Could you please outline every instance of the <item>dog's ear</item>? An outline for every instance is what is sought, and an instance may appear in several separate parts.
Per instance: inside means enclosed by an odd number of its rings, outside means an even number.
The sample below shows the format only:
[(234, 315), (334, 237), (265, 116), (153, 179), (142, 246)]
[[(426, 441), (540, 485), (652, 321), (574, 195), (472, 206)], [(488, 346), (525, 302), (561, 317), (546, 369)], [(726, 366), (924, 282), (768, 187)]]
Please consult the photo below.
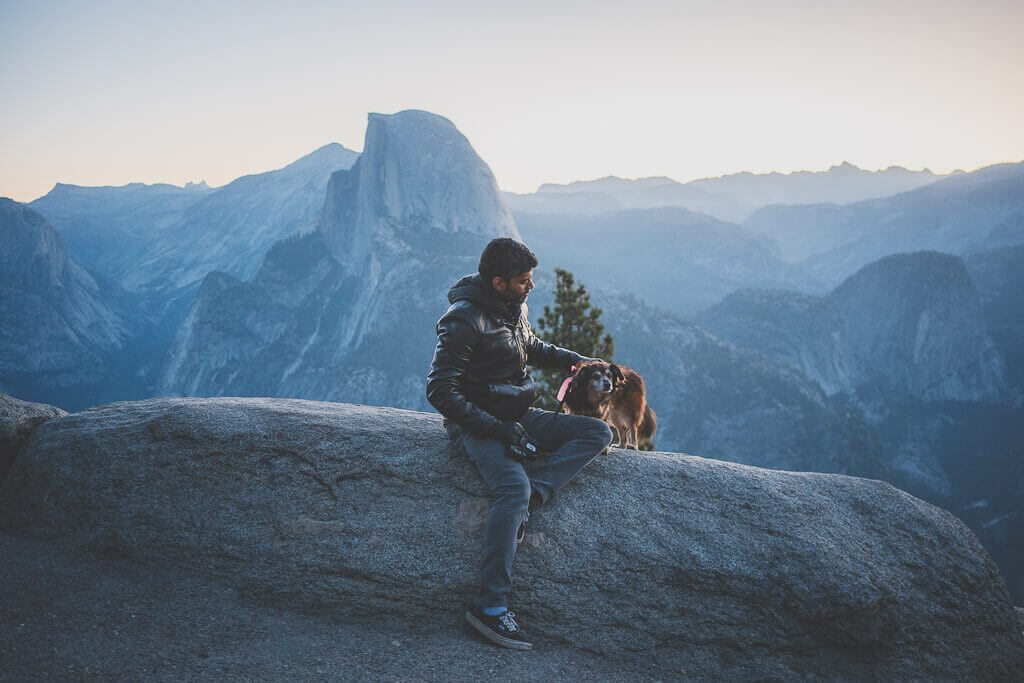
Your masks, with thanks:
[(624, 381), (624, 375), (620, 368), (614, 363), (610, 363), (610, 370), (613, 376), (614, 387), (616, 388), (621, 385)]
[(585, 395), (584, 388), (584, 383), (582, 379), (585, 372), (585, 366), (580, 365), (576, 370), (572, 377), (572, 381), (567, 390), (565, 396), (565, 403), (573, 408), (577, 408), (581, 407), (581, 401)]

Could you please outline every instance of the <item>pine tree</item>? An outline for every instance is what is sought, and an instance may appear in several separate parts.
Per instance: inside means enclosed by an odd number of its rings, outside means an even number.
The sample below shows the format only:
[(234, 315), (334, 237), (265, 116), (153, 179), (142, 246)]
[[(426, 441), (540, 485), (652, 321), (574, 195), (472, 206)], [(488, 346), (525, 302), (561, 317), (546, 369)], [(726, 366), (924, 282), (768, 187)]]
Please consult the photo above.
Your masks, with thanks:
[[(576, 285), (572, 273), (560, 268), (555, 268), (556, 284), (554, 310), (545, 305), (543, 316), (538, 321), (538, 337), (547, 342), (576, 352), (587, 357), (598, 357), (611, 362), (614, 349), (612, 336), (604, 333), (604, 327), (600, 320), (602, 309), (591, 306), (589, 296), (583, 284)], [(540, 374), (542, 393), (537, 406), (549, 410), (558, 410), (557, 392), (565, 376), (558, 371), (544, 370)]]

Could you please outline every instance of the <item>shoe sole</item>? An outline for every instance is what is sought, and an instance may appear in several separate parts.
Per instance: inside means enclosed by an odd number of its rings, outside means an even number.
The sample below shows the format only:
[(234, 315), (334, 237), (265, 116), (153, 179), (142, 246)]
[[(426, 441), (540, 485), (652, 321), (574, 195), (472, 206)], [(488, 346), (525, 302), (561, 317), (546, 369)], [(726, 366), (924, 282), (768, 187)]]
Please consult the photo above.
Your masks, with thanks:
[(471, 612), (467, 611), (465, 615), (467, 621), (491, 641), (501, 646), (513, 649), (522, 650), (532, 650), (532, 644), (524, 641), (517, 641), (506, 638), (495, 633), (485, 624), (475, 617)]

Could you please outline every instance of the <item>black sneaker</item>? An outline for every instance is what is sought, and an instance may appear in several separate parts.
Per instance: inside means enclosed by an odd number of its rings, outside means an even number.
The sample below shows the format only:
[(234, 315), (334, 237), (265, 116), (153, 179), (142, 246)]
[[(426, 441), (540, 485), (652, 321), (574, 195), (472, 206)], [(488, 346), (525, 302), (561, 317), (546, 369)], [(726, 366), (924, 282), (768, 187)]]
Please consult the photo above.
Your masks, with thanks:
[(513, 649), (526, 650), (532, 650), (532, 643), (528, 642), (523, 632), (516, 622), (514, 613), (507, 610), (498, 616), (488, 616), (478, 607), (474, 605), (465, 614), (466, 620), (490, 640), (499, 645)]
[(529, 517), (529, 513), (527, 510), (526, 516), (517, 531), (516, 541), (518, 545), (524, 541), (526, 532), (525, 531), (526, 522), (528, 521)]

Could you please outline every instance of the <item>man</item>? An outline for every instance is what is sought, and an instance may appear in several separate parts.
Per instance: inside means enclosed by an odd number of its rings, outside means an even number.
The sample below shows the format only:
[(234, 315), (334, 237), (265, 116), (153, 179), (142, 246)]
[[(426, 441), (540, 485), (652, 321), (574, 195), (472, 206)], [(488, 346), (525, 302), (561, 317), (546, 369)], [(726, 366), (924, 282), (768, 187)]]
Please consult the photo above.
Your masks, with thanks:
[(546, 504), (579, 471), (613, 441), (610, 428), (597, 418), (559, 414), (530, 407), (539, 394), (539, 387), (526, 370), (526, 365), (562, 369), (567, 375), (572, 365), (589, 358), (536, 339), (528, 322), (525, 302), (534, 285), (532, 275), (538, 259), (525, 245), (509, 238), (494, 238), (481, 254), (477, 273), (463, 277), (452, 286), (447, 296), (451, 304), (436, 326), (438, 340), (426, 387), (428, 400), (443, 416), (449, 439), (474, 462), (493, 496), (487, 520), (479, 591), (466, 614), (467, 620), (487, 638), (504, 647), (527, 650), (533, 648), (508, 605), (512, 565), (518, 543), (523, 538), (530, 505)]

